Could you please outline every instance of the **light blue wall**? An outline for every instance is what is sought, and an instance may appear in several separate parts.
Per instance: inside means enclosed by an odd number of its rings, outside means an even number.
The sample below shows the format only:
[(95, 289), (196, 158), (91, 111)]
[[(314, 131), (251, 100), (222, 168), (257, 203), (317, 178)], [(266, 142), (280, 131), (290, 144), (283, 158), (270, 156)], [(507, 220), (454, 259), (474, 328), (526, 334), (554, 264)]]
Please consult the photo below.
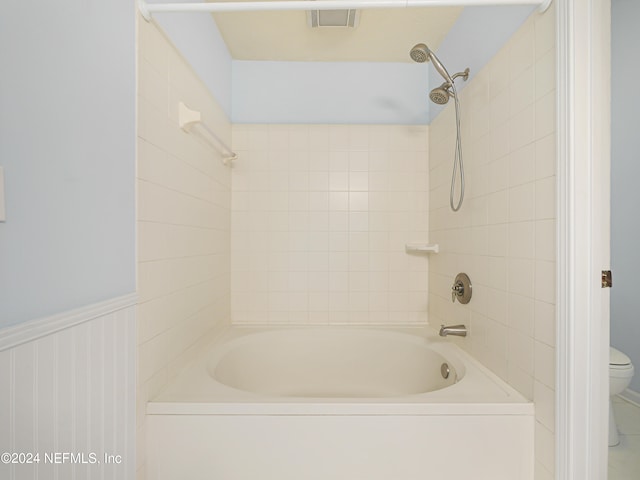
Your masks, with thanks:
[[(355, 123), (378, 124), (428, 124), (443, 108), (428, 101), (428, 91), (444, 81), (432, 67), (410, 63), (300, 62), (233, 61), (232, 122), (237, 123)], [(472, 77), (491, 59), (524, 22), (534, 9), (531, 5), (502, 7), (466, 7), (436, 52), (451, 74), (470, 68)], [(459, 79), (457, 85), (462, 90), (465, 84)], [(407, 44), (407, 55), (412, 46)]]
[[(159, 25), (182, 55), (189, 63), (216, 99), (229, 118), (231, 118), (232, 108), (231, 82), (232, 78), (232, 59), (229, 51), (212, 16), (205, 13), (174, 13), (170, 14), (153, 14), (153, 20)], [(171, 3), (193, 3), (193, 0), (178, 0)], [(149, 3), (164, 3), (153, 1)]]
[[(0, 326), (15, 324), (135, 290), (134, 166), (135, 138), (135, 59), (134, 12), (130, 0), (41, 2), (37, 8), (21, 0), (6, 0), (0, 18), (0, 166), (5, 167), (7, 223), (0, 223)], [(234, 122), (339, 123), (429, 123), (427, 66), (408, 63), (352, 63), (248, 62), (233, 61), (210, 15), (173, 14), (154, 17), (189, 61)], [(484, 33), (455, 33), (458, 26), (437, 52), (453, 72), (473, 64), (482, 54), (474, 49), (498, 51), (492, 43), (504, 41), (519, 26), (485, 10)], [(457, 38), (463, 40), (456, 49), (447, 50)], [(500, 37), (497, 26), (506, 25)]]
[[(428, 102), (429, 85), (439, 85), (443, 81), (431, 67), (408, 63), (236, 61), (232, 59), (212, 16), (205, 14), (154, 14), (154, 18), (209, 88), (234, 123), (315, 123), (428, 124), (443, 109)], [(470, 66), (472, 77), (488, 62), (531, 13), (534, 6), (489, 7), (465, 7), (454, 27), (436, 51), (452, 74)], [(461, 89), (465, 85), (458, 81)], [(407, 45), (408, 52), (412, 45)]]
[[(468, 67), (470, 71), (469, 81), (492, 59), (509, 39), (522, 25), (537, 7), (527, 5), (523, 6), (495, 6), (465, 7), (451, 29), (446, 35), (436, 53), (451, 75)], [(429, 74), (429, 85), (439, 85), (444, 81), (434, 69), (430, 67)], [(443, 110), (445, 106), (433, 105), (430, 112), (431, 121)], [(456, 82), (456, 86), (460, 92), (468, 82), (464, 82), (459, 78)]]
[(640, 95), (636, 84), (640, 76), (640, 64), (638, 60), (638, 46), (640, 42), (640, 3), (636, 0), (612, 0), (612, 155), (611, 176), (611, 263), (613, 274), (613, 287), (611, 291), (611, 344), (628, 355), (636, 367), (636, 373), (630, 388), (640, 393), (640, 309), (638, 305), (637, 276), (640, 269), (640, 217), (638, 210), (640, 203), (640, 137), (639, 133)]
[(428, 100), (427, 67), (423, 64), (399, 63), (234, 61), (233, 66), (233, 105), (232, 122), (237, 123), (297, 123), (428, 124)]
[(0, 22), (0, 164), (5, 170), (7, 222), (0, 224), (0, 327), (22, 322), (135, 291), (135, 14), (131, 0), (59, 0), (33, 3), (22, 0), (3, 0)]

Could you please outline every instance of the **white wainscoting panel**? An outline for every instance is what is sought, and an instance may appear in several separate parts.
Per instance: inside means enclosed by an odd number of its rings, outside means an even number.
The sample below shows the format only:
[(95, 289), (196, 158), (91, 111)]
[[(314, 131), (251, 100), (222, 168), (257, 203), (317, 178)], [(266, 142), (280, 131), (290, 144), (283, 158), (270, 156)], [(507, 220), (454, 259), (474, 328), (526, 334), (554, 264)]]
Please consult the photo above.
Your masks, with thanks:
[[(14, 459), (19, 463), (6, 463), (6, 457), (0, 458), (0, 478), (10, 480), (35, 479), (76, 479), (80, 480), (101, 479), (127, 480), (135, 477), (135, 295), (129, 295), (60, 315), (0, 330), (0, 454), (26, 454)], [(38, 463), (22, 463), (32, 455), (39, 454)]]

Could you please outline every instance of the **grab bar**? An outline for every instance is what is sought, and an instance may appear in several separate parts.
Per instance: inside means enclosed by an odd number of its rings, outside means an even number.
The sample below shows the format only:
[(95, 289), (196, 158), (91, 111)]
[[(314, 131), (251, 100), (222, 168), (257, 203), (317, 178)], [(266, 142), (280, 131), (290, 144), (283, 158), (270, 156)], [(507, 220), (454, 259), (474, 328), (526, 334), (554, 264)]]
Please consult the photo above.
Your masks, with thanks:
[(206, 132), (209, 136), (213, 138), (214, 142), (208, 141), (210, 145), (218, 150), (222, 147), (223, 161), (224, 165), (227, 165), (237, 159), (237, 154), (235, 153), (202, 121), (201, 112), (188, 108), (183, 102), (179, 102), (179, 126), (186, 132), (190, 132), (191, 128), (196, 124)]

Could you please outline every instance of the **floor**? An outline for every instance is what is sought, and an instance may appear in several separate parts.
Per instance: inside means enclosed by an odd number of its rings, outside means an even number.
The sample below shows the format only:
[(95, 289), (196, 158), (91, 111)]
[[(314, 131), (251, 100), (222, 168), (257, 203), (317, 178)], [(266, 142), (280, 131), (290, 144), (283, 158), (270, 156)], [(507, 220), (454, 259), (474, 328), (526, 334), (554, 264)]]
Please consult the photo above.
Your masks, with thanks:
[(640, 407), (626, 401), (619, 397), (615, 397), (613, 405), (614, 413), (620, 434), (620, 445), (613, 447), (609, 447), (609, 457), (608, 480), (629, 480), (640, 479)]

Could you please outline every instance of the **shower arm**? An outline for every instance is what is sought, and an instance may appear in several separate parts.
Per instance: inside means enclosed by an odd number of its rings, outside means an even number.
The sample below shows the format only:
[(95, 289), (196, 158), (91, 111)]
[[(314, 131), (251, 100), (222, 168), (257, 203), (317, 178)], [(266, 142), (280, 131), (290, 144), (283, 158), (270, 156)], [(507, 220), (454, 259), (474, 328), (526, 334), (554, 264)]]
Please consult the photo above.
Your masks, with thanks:
[(463, 72), (459, 72), (454, 74), (451, 78), (454, 80), (459, 77), (463, 76), (465, 81), (467, 80), (470, 72), (470, 68), (466, 68)]
[(540, 14), (546, 11), (553, 0), (326, 0), (314, 2), (311, 8), (309, 0), (287, 0), (235, 2), (231, 1), (191, 3), (149, 3), (145, 0), (137, 0), (138, 9), (145, 20), (150, 21), (153, 13), (203, 13), (226, 12), (255, 11), (279, 11), (334, 10), (357, 9), (379, 9), (427, 7), (480, 6), (489, 5), (493, 6), (506, 5), (538, 5)]
[[(464, 77), (462, 78), (466, 81), (468, 78), (470, 70), (468, 68), (461, 72), (455, 73), (455, 74), (451, 76), (452, 81), (459, 77)], [(444, 83), (440, 85), (441, 86), (437, 88), (446, 89), (452, 97), (456, 95), (452, 88), (452, 83), (445, 81)]]

